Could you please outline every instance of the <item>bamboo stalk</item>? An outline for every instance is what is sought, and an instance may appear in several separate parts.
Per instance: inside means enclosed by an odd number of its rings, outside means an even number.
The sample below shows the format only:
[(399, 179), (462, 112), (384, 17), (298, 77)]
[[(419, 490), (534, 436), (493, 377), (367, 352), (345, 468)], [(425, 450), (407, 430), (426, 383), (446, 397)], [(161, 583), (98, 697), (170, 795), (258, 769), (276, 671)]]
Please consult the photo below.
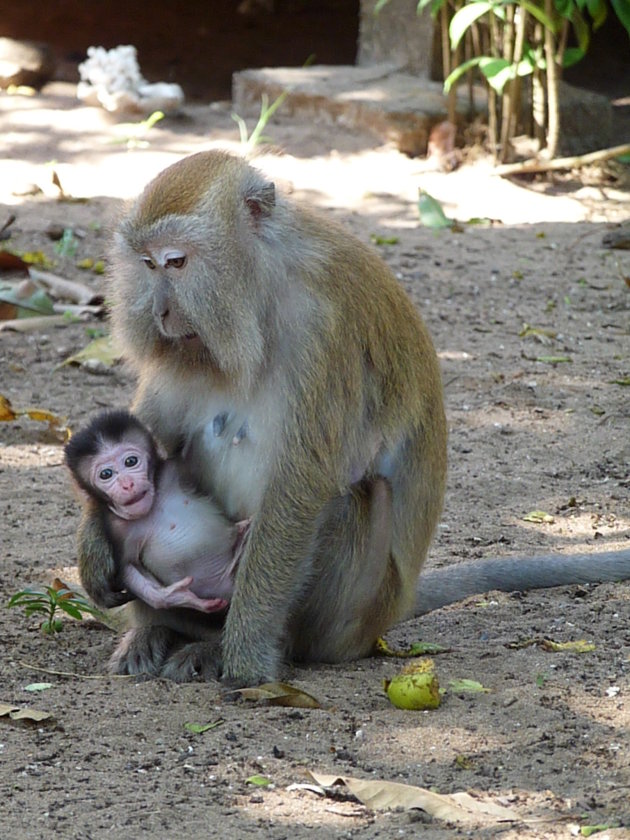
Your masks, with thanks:
[[(547, 104), (548, 108), (547, 117), (547, 152), (550, 159), (554, 158), (558, 147), (560, 128), (559, 90), (559, 79), (558, 66), (556, 62), (556, 42), (555, 35), (549, 27), (544, 28), (544, 42), (546, 62)], [(545, 12), (552, 19), (554, 12), (553, 0), (545, 0)]]

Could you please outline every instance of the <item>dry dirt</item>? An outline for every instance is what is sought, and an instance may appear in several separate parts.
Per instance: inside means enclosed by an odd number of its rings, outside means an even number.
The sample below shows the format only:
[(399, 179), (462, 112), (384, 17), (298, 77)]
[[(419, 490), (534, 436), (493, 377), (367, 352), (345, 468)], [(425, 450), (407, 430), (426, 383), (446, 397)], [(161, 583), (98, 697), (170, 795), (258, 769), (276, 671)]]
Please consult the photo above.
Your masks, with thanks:
[[(223, 702), (218, 685), (107, 677), (104, 666), (116, 642), (114, 632), (91, 620), (66, 622), (63, 632), (50, 639), (19, 611), (0, 608), (2, 702), (49, 712), (53, 719), (39, 724), (0, 720), (0, 789), (2, 836), (11, 838), (166, 838), (176, 836), (303, 838), (451, 837), (566, 838), (583, 825), (619, 825), (598, 836), (630, 837), (630, 583), (475, 597), (395, 628), (387, 639), (401, 648), (421, 638), (451, 649), (435, 659), (442, 685), (457, 677), (479, 680), (491, 691), (481, 695), (447, 691), (440, 710), (421, 713), (395, 710), (382, 691), (382, 680), (399, 670), (398, 660), (375, 658), (339, 666), (290, 667), (286, 679), (319, 698), (323, 708), (312, 711)], [(280, 149), (261, 156), (260, 165), (300, 195), (343, 221), (359, 238), (399, 237), (381, 251), (425, 316), (442, 362), (450, 433), (450, 472), (446, 505), (429, 563), (455, 564), (486, 555), (583, 550), (627, 549), (630, 536), (628, 406), (629, 350), (630, 252), (602, 248), (602, 236), (629, 212), (627, 185), (594, 178), (591, 185), (567, 179), (520, 186), (492, 177), (481, 159), (448, 176), (425, 172), (424, 165), (341, 127), (278, 119), (269, 130)], [(78, 259), (107, 255), (108, 227), (122, 203), (163, 166), (188, 152), (218, 144), (236, 148), (236, 132), (227, 105), (188, 108), (186, 117), (152, 129), (145, 149), (110, 143), (129, 134), (101, 113), (75, 105), (70, 87), (56, 87), (36, 99), (0, 97), (0, 198), (16, 216), (10, 246), (27, 251), (43, 250), (56, 261), (55, 272), (106, 289), (106, 281), (75, 268)], [(78, 510), (63, 468), (61, 443), (40, 423), (25, 418), (0, 426), (1, 604), (17, 590), (49, 581), (54, 568), (72, 580)], [(107, 326), (93, 322), (26, 334), (0, 332), (1, 392), (18, 408), (36, 405), (65, 416), (74, 428), (103, 406), (129, 404), (134, 384), (122, 365), (105, 376), (58, 364), (87, 343), (86, 327)], [(301, 787), (309, 770), (424, 786), (446, 794), (461, 791), (514, 807), (524, 819), (516, 824), (457, 826), (411, 810), (371, 811), (341, 791), (335, 798)], [(420, 185), (441, 199), (453, 217), (489, 216), (497, 222), (436, 232), (418, 224), (415, 197)], [(51, 222), (84, 230), (75, 257), (59, 257), (44, 231)], [(549, 653), (537, 646), (510, 648), (508, 643), (543, 638), (592, 641), (594, 653)], [(50, 180), (53, 159), (64, 189), (87, 203), (58, 202)], [(25, 198), (12, 194), (30, 182), (42, 183), (45, 193)], [(521, 334), (525, 324), (556, 334), (545, 342)], [(554, 522), (540, 525), (522, 519), (534, 509), (549, 512)], [(219, 724), (200, 735), (185, 729), (186, 722)], [(256, 773), (272, 781), (264, 788), (246, 783)], [(25, 687), (42, 681), (52, 686), (34, 695)]]

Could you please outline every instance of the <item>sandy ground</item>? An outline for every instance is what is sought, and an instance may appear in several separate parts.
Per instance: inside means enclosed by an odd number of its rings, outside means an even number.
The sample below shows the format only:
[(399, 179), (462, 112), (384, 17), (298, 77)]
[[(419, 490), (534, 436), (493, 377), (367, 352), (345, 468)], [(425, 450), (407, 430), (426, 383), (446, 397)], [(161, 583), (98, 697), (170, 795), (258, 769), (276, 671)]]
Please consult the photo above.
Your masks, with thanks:
[[(320, 699), (322, 709), (305, 710), (223, 702), (218, 685), (108, 677), (104, 668), (117, 640), (113, 631), (94, 621), (67, 621), (63, 632), (51, 639), (19, 611), (0, 608), (2, 703), (46, 711), (53, 717), (40, 723), (0, 720), (0, 822), (5, 838), (171, 837), (176, 836), (303, 838), (451, 837), (568, 838), (584, 825), (609, 825), (599, 837), (630, 837), (630, 583), (476, 597), (393, 629), (387, 640), (400, 648), (421, 639), (448, 647), (435, 661), (443, 687), (456, 677), (479, 680), (491, 691), (474, 695), (448, 690), (438, 711), (397, 711), (384, 695), (381, 681), (401, 668), (397, 659), (375, 658), (340, 666), (290, 667), (286, 679)], [(630, 252), (602, 248), (602, 237), (630, 212), (627, 182), (607, 180), (592, 170), (577, 180), (541, 181), (527, 188), (494, 178), (481, 160), (447, 176), (426, 171), (426, 166), (340, 126), (302, 124), (279, 117), (269, 131), (278, 147), (260, 157), (260, 165), (287, 187), (341, 220), (360, 238), (398, 237), (380, 250), (425, 316), (442, 362), (450, 433), (450, 471), (446, 506), (429, 562), (439, 566), (483, 556), (550, 551), (601, 550), (627, 547), (630, 536), (628, 407), (629, 337)], [(76, 106), (70, 86), (56, 87), (36, 98), (0, 98), (0, 223), (15, 212), (10, 246), (23, 251), (43, 250), (55, 263), (53, 271), (107, 292), (106, 280), (76, 268), (78, 259), (106, 257), (109, 228), (122, 203), (164, 166), (188, 152), (216, 145), (238, 148), (228, 105), (188, 108), (186, 116), (150, 130), (145, 149), (112, 142), (131, 133), (96, 110)], [(48, 582), (56, 569), (72, 580), (79, 512), (62, 465), (62, 444), (40, 423), (24, 418), (0, 426), (1, 604), (19, 589)], [(0, 332), (1, 393), (19, 409), (35, 405), (63, 415), (74, 428), (103, 406), (129, 404), (134, 384), (122, 365), (101, 376), (58, 363), (87, 344), (87, 329), (107, 325), (93, 321), (27, 334)], [(421, 786), (445, 794), (461, 791), (515, 809), (517, 822), (456, 824), (402, 808), (372, 811), (343, 788), (327, 791), (305, 787), (309, 770)], [(438, 197), (456, 218), (489, 217), (494, 223), (435, 232), (419, 224), (415, 201), (419, 186)], [(51, 222), (83, 231), (75, 255), (61, 258), (44, 232)], [(561, 642), (584, 639), (596, 644), (591, 653), (551, 653), (536, 645), (509, 648), (510, 643), (546, 638)], [(86, 203), (59, 202), (50, 175), (55, 169), (67, 194), (89, 197)], [(541, 524), (523, 520), (532, 510), (546, 511), (554, 521)], [(200, 735), (185, 728), (190, 723), (218, 723)], [(15, 196), (33, 182), (45, 190), (34, 196)], [(263, 788), (247, 782), (257, 773), (271, 782)], [(36, 694), (26, 688), (43, 681), (51, 686)]]

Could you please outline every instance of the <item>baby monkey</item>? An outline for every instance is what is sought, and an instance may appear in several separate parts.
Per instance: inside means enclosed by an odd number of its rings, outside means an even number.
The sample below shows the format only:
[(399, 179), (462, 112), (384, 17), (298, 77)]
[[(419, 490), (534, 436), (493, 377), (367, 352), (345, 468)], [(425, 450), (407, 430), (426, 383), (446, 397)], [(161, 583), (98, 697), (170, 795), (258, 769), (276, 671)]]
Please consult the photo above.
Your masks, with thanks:
[(87, 504), (101, 515), (123, 588), (155, 609), (185, 607), (208, 613), (226, 610), (234, 588), (234, 578), (247, 535), (250, 519), (232, 523), (219, 509), (213, 499), (196, 491), (193, 464), (184, 456), (167, 459), (161, 457), (154, 439), (148, 429), (129, 411), (116, 410), (100, 413), (85, 428), (74, 434), (65, 448), (65, 460)]

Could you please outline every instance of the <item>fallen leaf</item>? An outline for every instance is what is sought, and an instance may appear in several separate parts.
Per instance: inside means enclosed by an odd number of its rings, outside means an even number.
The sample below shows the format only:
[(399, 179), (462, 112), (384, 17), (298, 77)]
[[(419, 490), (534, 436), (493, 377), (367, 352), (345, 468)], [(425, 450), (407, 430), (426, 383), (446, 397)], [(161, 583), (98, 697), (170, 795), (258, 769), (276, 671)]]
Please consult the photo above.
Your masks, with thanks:
[(537, 524), (551, 524), (555, 521), (553, 516), (543, 511), (535, 510), (523, 516), (523, 521), (536, 523)]
[(483, 693), (488, 693), (492, 690), (483, 686), (480, 682), (473, 680), (463, 678), (465, 679), (460, 679), (450, 680), (448, 684), (449, 689), (454, 692)]
[(10, 252), (4, 250), (0, 250), (0, 271), (18, 271), (28, 275), (28, 266), (26, 262), (18, 256)]
[(45, 291), (37, 287), (29, 279), (17, 284), (0, 286), (0, 302), (6, 306), (6, 319), (13, 318), (32, 317), (32, 315), (54, 315), (53, 303)]
[(557, 333), (555, 330), (543, 328), (537, 328), (525, 323), (518, 335), (522, 338), (527, 338), (532, 337), (536, 338), (544, 343), (549, 343), (557, 337)]
[(0, 395), (0, 421), (11, 421), (16, 419), (18, 415), (17, 415), (8, 399), (2, 395)]
[(66, 426), (66, 418), (61, 417), (48, 410), (39, 408), (14, 409), (10, 401), (4, 396), (0, 394), (0, 422), (17, 420), (20, 416), (26, 416), (35, 421), (48, 423), (50, 431), (54, 433), (62, 436), (64, 440), (70, 435)]
[(439, 644), (419, 641), (414, 643), (407, 649), (400, 649), (392, 648), (383, 638), (379, 637), (375, 644), (374, 651), (374, 655), (379, 655), (396, 658), (406, 658), (423, 656), (428, 655), (436, 655), (442, 653), (450, 652), (450, 649), (444, 647)]
[(489, 801), (483, 801), (463, 792), (446, 795), (439, 794), (424, 788), (379, 780), (366, 780), (350, 777), (321, 774), (310, 771), (309, 774), (315, 783), (327, 788), (342, 783), (370, 810), (386, 810), (399, 808), (410, 809), (419, 808), (435, 818), (447, 821), (467, 824), (512, 822), (522, 820), (519, 814), (513, 810)]
[(53, 716), (49, 713), (24, 707), (24, 708), (8, 704), (0, 703), (0, 717), (9, 717), (13, 720), (19, 720), (42, 721), (49, 719)]
[(32, 683), (24, 687), (24, 691), (34, 692), (38, 692), (47, 690), (53, 687), (53, 684), (49, 683)]
[(285, 683), (279, 682), (273, 682), (254, 687), (248, 687), (235, 690), (246, 700), (266, 702), (270, 705), (317, 709), (322, 707), (317, 699), (303, 691)]
[(418, 208), (422, 225), (434, 229), (451, 228), (454, 224), (454, 220), (449, 219), (445, 214), (440, 203), (428, 193), (419, 189)]
[(374, 244), (378, 246), (389, 245), (394, 245), (399, 243), (399, 237), (393, 236), (387, 237), (375, 234), (371, 234), (370, 239)]
[(595, 825), (585, 825), (580, 828), (580, 835), (584, 837), (589, 837), (594, 834), (616, 828), (618, 826), (615, 824), (599, 824)]
[(560, 643), (549, 639), (542, 639), (538, 645), (546, 651), (555, 652), (562, 652), (585, 653), (596, 650), (596, 645), (583, 639), (579, 640)]
[(555, 365), (563, 363), (569, 363), (573, 360), (568, 356), (540, 356), (535, 359), (535, 361), (547, 364)]
[(41, 251), (25, 252), (18, 253), (19, 255), (24, 262), (29, 265), (39, 266), (45, 269), (51, 268), (53, 264), (52, 260), (43, 253), (45, 252)]
[(263, 787), (271, 785), (272, 783), (270, 779), (264, 776), (258, 774), (251, 776), (245, 780), (247, 784)]
[(98, 372), (103, 369), (107, 370), (117, 363), (122, 357), (122, 352), (115, 344), (111, 336), (103, 336), (92, 341), (87, 346), (77, 353), (69, 357), (62, 362), (59, 367), (66, 365), (78, 365), (85, 368), (90, 371)]
[(217, 727), (224, 723), (224, 719), (220, 719), (211, 723), (203, 724), (199, 724), (188, 722), (184, 724), (184, 728), (191, 732), (195, 734), (201, 734)]

